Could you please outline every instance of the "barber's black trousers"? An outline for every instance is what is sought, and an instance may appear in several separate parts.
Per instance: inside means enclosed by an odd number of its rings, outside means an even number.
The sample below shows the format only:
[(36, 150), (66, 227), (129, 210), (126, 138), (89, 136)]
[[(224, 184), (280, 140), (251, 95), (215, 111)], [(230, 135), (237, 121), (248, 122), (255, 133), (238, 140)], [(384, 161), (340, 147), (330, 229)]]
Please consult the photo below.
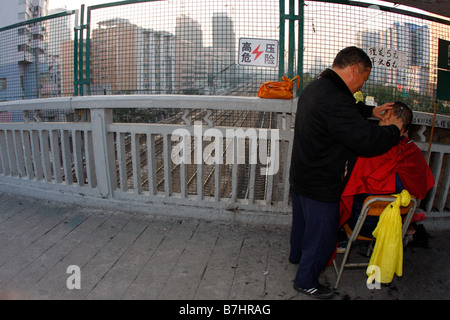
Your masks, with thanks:
[(294, 283), (297, 287), (307, 289), (312, 288), (317, 286), (320, 273), (325, 268), (336, 248), (339, 220), (339, 202), (333, 203), (322, 202), (310, 199), (299, 195), (294, 191), (292, 191), (292, 197), (293, 217), (290, 241), (291, 247), (289, 261), (293, 263), (299, 263)]

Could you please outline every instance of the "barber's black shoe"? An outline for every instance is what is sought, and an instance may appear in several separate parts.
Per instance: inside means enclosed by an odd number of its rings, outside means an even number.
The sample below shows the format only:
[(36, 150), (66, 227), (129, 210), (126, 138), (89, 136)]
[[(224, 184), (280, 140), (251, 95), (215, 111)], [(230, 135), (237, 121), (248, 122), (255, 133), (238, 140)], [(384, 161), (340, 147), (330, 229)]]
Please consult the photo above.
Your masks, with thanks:
[(331, 289), (320, 284), (313, 288), (305, 289), (297, 287), (295, 284), (293, 286), (295, 290), (299, 292), (310, 296), (317, 299), (330, 299), (333, 297), (334, 293)]

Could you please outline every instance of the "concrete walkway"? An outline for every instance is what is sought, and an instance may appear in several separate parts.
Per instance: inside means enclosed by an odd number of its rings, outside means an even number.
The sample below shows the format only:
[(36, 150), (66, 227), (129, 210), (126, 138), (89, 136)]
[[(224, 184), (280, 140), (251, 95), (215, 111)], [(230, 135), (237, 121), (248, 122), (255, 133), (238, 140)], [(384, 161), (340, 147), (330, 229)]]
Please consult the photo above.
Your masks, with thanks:
[[(257, 300), (270, 299), (299, 300), (310, 299), (292, 289), (296, 266), (287, 261), (289, 249), (289, 227), (256, 227), (183, 219), (159, 220), (125, 213), (70, 206), (39, 200), (21, 198), (0, 193), (0, 298), (5, 299), (176, 299), (197, 300), (208, 299), (217, 300), (230, 299)], [(369, 290), (366, 286), (365, 269), (345, 270), (336, 299), (450, 299), (450, 270), (447, 266), (450, 261), (450, 227), (448, 219), (429, 220), (423, 223), (430, 236), (429, 248), (407, 247), (404, 257), (403, 277), (395, 280), (392, 286)], [(323, 273), (321, 282), (333, 285), (337, 276), (331, 266)], [(354, 249), (352, 256), (358, 256), (358, 250)]]

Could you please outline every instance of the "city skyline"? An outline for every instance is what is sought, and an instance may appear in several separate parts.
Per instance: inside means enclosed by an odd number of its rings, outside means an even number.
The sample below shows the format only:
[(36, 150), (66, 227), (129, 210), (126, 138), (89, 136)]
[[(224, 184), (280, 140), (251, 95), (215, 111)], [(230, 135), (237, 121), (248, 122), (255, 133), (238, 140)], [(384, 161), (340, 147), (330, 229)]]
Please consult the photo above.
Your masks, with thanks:
[[(278, 80), (278, 70), (263, 67), (239, 66), (237, 60), (239, 38), (244, 38), (280, 40), (279, 16), (271, 13), (278, 10), (278, 2), (272, 0), (247, 3), (236, 1), (204, 2), (197, 0), (187, 2), (173, 0), (141, 3), (97, 8), (91, 11), (90, 30), (90, 73), (83, 69), (91, 88), (86, 87), (86, 94), (106, 94), (151, 93), (228, 94), (239, 85), (254, 90), (261, 85), (260, 81)], [(434, 66), (430, 62), (435, 56), (434, 40), (442, 35), (431, 21), (370, 8), (321, 2), (312, 2), (305, 8), (303, 54), (303, 68), (304, 80), (317, 76), (324, 68), (329, 67), (336, 53), (345, 46), (356, 45), (368, 50), (369, 46), (396, 50), (405, 54), (407, 63), (402, 71), (389, 71), (375, 68), (368, 84), (381, 84), (432, 95), (434, 83)], [(69, 12), (34, 24), (21, 25), (4, 30), (1, 35), (6, 42), (3, 46), (4, 53), (1, 57), (0, 91), (1, 99), (12, 99), (11, 88), (17, 89), (16, 98), (42, 98), (73, 94), (74, 48), (74, 30), (76, 14)], [(29, 3), (50, 4), (42, 0), (10, 0), (22, 3), (30, 10)], [(45, 13), (47, 9), (34, 6), (29, 14)], [(18, 68), (14, 79), (4, 74)], [(256, 2), (262, 6), (253, 10), (247, 9)], [(298, 60), (295, 52), (293, 64), (295, 70)], [(286, 68), (288, 50), (285, 46), (284, 51)], [(196, 10), (201, 2), (205, 4), (201, 11)], [(10, 62), (5, 63), (10, 57), (15, 57)], [(443, 26), (444, 37), (447, 26)], [(83, 43), (87, 43), (87, 33)]]

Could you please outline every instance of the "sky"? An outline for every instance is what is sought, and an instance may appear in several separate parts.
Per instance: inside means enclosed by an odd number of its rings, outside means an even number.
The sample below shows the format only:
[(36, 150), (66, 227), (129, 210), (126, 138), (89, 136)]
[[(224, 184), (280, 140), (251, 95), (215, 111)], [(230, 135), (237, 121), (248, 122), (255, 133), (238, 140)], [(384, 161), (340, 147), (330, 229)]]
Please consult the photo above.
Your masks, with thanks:
[[(68, 10), (80, 9), (81, 5), (84, 3), (86, 7), (105, 3), (120, 2), (120, 0), (49, 0), (49, 9), (60, 8), (65, 8)], [(249, 10), (255, 14), (255, 10), (264, 10), (264, 8), (245, 7), (245, 1), (239, 2), (229, 0), (208, 0), (213, 3), (215, 8), (220, 8), (222, 2), (223, 9), (228, 12), (235, 21), (238, 24), (237, 17), (243, 15), (241, 13), (237, 14), (237, 12), (243, 10)], [(205, 16), (204, 12), (208, 9), (203, 5), (202, 7), (206, 10), (189, 11), (189, 16), (199, 22), (206, 31), (210, 27), (211, 19), (210, 15)], [(370, 10), (365, 12), (370, 18), (371, 24), (365, 27), (369, 29), (377, 29), (382, 28), (384, 24), (383, 22), (384, 16), (378, 13), (374, 10)], [(390, 2), (375, 0), (353, 0), (356, 2), (373, 3), (375, 9), (377, 5), (406, 8)], [(136, 15), (128, 19), (133, 23), (145, 27), (145, 21), (135, 21), (131, 19), (140, 18)], [(171, 25), (175, 25), (175, 21), (169, 21), (171, 17), (164, 17), (168, 20), (164, 27)], [(207, 33), (204, 33), (204, 45), (206, 45), (213, 40), (207, 38)], [(178, 7), (181, 1), (175, 0), (161, 1), (164, 3), (176, 2)], [(187, 4), (189, 2), (194, 3), (199, 1), (202, 4), (201, 0), (185, 0)], [(96, 22), (94, 17), (91, 22), (95, 25)], [(155, 25), (164, 25), (161, 23), (157, 23), (156, 21)], [(175, 31), (167, 29), (166, 31), (173, 32)], [(243, 21), (246, 23), (250, 23), (250, 21)], [(317, 32), (316, 37), (320, 36)], [(234, 13), (238, 15), (233, 17)], [(159, 16), (156, 20), (161, 19)], [(230, 11), (230, 6), (233, 10)], [(154, 28), (153, 23), (151, 28)], [(329, 18), (333, 16), (332, 14)], [(252, 28), (256, 30), (257, 28)]]
[[(49, 9), (60, 8), (66, 8), (70, 10), (75, 9), (79, 9), (83, 3), (87, 6), (90, 6), (105, 3), (119, 1), (121, 0), (49, 0)], [(360, 2), (372, 3), (380, 5), (388, 6), (390, 5), (394, 6), (394, 3), (384, 1), (372, 0), (361, 0)], [(421, 10), (417, 9), (412, 11), (420, 12), (425, 13)], [(208, 0), (211, 1), (216, 1), (214, 0)], [(360, 0), (353, 0), (358, 1)]]
[(114, 0), (109, 1), (107, 0), (49, 0), (49, 9), (61, 8), (65, 8), (69, 10), (78, 9), (80, 8), (82, 4), (86, 4), (84, 5), (89, 6), (105, 3), (114, 2)]

